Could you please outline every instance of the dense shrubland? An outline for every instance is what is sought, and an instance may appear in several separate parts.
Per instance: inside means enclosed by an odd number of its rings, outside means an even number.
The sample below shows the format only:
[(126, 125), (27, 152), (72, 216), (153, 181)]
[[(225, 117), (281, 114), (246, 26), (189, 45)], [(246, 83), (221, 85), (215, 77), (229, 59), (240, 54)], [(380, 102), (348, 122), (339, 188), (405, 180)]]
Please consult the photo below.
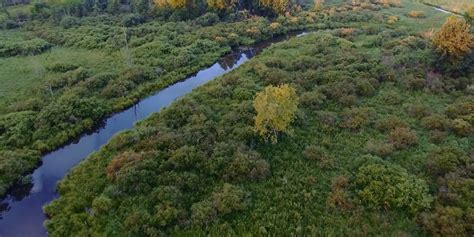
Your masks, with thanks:
[[(274, 45), (238, 69), (200, 88), (169, 107), (140, 123), (133, 129), (114, 137), (112, 141), (73, 170), (58, 186), (61, 197), (44, 208), (50, 218), (45, 225), (52, 236), (77, 235), (121, 235), (125, 236), (176, 235), (273, 235), (279, 233), (302, 235), (411, 235), (472, 236), (472, 206), (473, 126), (472, 67), (459, 71), (471, 59), (466, 57), (453, 64), (451, 59), (441, 57), (417, 31), (393, 28), (383, 17), (363, 28), (343, 29), (311, 34)], [(254, 108), (254, 99), (265, 101), (262, 96), (280, 85), (294, 89), (299, 102), (295, 120), (290, 120), (291, 134), (280, 133), (277, 144), (265, 141), (255, 129), (258, 106)], [(263, 107), (278, 103), (258, 103)]]
[[(6, 56), (35, 54), (53, 45), (63, 48), (81, 48), (89, 50), (98, 50), (115, 58), (110, 69), (98, 71), (93, 65), (76, 62), (55, 61), (47, 64), (40, 62), (32, 76), (39, 76), (41, 81), (23, 95), (13, 99), (0, 97), (0, 102), (6, 105), (0, 109), (0, 149), (10, 151), (21, 149), (28, 149), (43, 152), (50, 151), (94, 127), (104, 117), (131, 105), (141, 98), (187, 76), (212, 63), (235, 47), (256, 43), (292, 31), (307, 29), (327, 29), (343, 27), (349, 28), (360, 21), (372, 19), (370, 12), (346, 12), (348, 8), (338, 13), (320, 12), (302, 12), (290, 17), (279, 17), (272, 21), (267, 18), (249, 15), (247, 11), (235, 13), (234, 19), (226, 20), (216, 15), (204, 15), (194, 20), (174, 22), (154, 21), (143, 23), (133, 15), (105, 15), (70, 19), (58, 26), (53, 23), (32, 21), (24, 27), (28, 30), (19, 37), (23, 41), (7, 40), (5, 46), (14, 45), (13, 49), (8, 48), (4, 51)], [(1, 174), (0, 186), (8, 187), (18, 180), (16, 175)], [(22, 166), (11, 170), (16, 172), (26, 173), (32, 166)], [(7, 156), (3, 162), (13, 165), (18, 163)], [(121, 26), (123, 21), (131, 25), (138, 25), (130, 27)], [(268, 71), (276, 78), (281, 77), (274, 71)]]

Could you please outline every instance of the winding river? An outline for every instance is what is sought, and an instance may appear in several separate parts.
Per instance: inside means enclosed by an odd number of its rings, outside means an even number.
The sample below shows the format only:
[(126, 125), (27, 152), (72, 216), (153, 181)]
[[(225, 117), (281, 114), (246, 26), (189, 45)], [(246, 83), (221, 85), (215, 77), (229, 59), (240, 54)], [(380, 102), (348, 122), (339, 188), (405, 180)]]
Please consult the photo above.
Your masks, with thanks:
[(133, 106), (106, 119), (99, 128), (92, 132), (85, 134), (78, 139), (42, 157), (42, 164), (33, 173), (31, 183), (14, 187), (0, 202), (0, 237), (13, 237), (20, 236), (30, 237), (47, 236), (47, 232), (43, 226), (46, 217), (41, 207), (59, 196), (55, 191), (56, 185), (67, 173), (73, 167), (92, 153), (99, 150), (101, 146), (105, 144), (116, 134), (124, 130), (132, 128), (136, 122), (143, 119), (169, 105), (177, 99), (189, 93), (195, 88), (238, 67), (273, 43), (283, 41), (293, 36), (300, 36), (307, 33), (294, 33), (288, 35), (277, 37), (250, 47), (237, 49), (222, 58), (211, 66), (142, 100)]

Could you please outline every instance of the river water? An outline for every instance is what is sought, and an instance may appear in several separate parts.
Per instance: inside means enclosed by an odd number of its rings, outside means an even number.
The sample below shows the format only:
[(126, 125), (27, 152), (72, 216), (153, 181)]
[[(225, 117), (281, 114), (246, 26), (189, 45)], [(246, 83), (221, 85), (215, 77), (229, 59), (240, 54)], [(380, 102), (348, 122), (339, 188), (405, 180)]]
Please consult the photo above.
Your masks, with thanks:
[(280, 37), (243, 49), (238, 49), (227, 55), (211, 66), (148, 97), (140, 101), (133, 106), (106, 119), (99, 128), (60, 148), (42, 157), (42, 164), (31, 174), (32, 182), (28, 184), (15, 186), (0, 202), (0, 237), (34, 237), (47, 236), (47, 232), (43, 226), (46, 217), (42, 210), (43, 206), (59, 196), (55, 191), (56, 184), (65, 176), (70, 169), (92, 153), (99, 150), (101, 146), (105, 144), (117, 133), (133, 127), (136, 122), (143, 119), (169, 105), (177, 99), (189, 93), (195, 88), (238, 67), (273, 43), (285, 40), (293, 36), (300, 36), (306, 33), (295, 33)]

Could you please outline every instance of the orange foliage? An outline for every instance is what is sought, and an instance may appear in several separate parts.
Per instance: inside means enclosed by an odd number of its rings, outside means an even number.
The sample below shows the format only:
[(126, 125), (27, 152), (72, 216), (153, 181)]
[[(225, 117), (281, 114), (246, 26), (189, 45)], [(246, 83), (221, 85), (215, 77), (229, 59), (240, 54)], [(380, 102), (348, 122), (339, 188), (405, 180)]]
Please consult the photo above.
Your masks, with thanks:
[(457, 57), (461, 57), (469, 53), (474, 45), (474, 38), (470, 31), (470, 25), (464, 20), (454, 16), (450, 16), (446, 21), (440, 29), (434, 36), (432, 41), (435, 47), (442, 52), (451, 56)]

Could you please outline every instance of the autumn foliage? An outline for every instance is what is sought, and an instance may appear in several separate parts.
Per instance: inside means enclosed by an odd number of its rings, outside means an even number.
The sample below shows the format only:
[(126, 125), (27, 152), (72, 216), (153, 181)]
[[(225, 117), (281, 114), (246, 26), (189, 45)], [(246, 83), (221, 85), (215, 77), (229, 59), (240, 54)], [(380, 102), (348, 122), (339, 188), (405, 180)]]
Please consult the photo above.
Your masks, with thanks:
[(235, 0), (207, 0), (207, 3), (210, 8), (218, 10), (230, 10), (234, 8), (236, 4), (237, 1)]
[(452, 16), (446, 20), (446, 21), (438, 32), (436, 32), (434, 36), (432, 41), (435, 47), (439, 50), (445, 54), (456, 57), (461, 57), (469, 53), (474, 45), (474, 38), (470, 31), (470, 26), (465, 20)]
[(288, 131), (289, 124), (294, 120), (296, 111), (297, 111), (298, 100), (295, 89), (286, 84), (279, 86), (267, 86), (263, 91), (258, 93), (254, 101), (254, 107), (257, 112), (257, 116), (255, 118), (255, 129), (266, 140), (270, 139), (274, 144), (277, 140), (278, 132), (283, 132)]
[(288, 9), (290, 2), (289, 0), (260, 0), (260, 5), (264, 7), (272, 9), (275, 12), (281, 14), (285, 12)]

